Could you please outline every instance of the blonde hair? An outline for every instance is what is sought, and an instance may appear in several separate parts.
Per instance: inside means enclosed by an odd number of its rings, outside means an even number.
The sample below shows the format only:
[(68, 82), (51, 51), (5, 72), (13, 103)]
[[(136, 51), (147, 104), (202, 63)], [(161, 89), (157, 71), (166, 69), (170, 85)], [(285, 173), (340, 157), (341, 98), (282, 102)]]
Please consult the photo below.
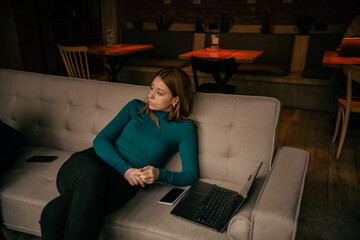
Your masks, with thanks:
[[(171, 108), (170, 112), (168, 116), (168, 121), (175, 121), (177, 122), (187, 120), (192, 106), (194, 94), (191, 81), (187, 73), (182, 70), (178, 68), (167, 68), (159, 71), (154, 77), (154, 79), (159, 76), (169, 89), (173, 97), (179, 97), (179, 100), (175, 107)], [(152, 119), (157, 125), (160, 129), (159, 121), (155, 114), (149, 108), (149, 103), (147, 102), (143, 109), (138, 112), (142, 115), (144, 112), (149, 113)]]

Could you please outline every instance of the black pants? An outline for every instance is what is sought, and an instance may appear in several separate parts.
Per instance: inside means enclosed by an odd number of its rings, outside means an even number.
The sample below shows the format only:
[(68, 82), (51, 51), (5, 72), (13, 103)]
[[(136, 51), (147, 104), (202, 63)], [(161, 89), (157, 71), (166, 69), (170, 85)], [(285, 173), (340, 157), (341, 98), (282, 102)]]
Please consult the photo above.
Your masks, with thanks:
[(103, 217), (108, 213), (123, 205), (135, 195), (138, 189), (137, 187), (132, 187), (124, 178), (121, 174), (98, 157), (93, 148), (92, 148), (73, 154), (63, 165), (60, 169), (57, 178), (57, 186), (60, 196), (49, 202), (45, 207), (42, 213), (40, 222), (43, 240), (56, 240), (60, 239), (73, 240), (89, 240), (94, 239), (98, 240), (101, 228)]

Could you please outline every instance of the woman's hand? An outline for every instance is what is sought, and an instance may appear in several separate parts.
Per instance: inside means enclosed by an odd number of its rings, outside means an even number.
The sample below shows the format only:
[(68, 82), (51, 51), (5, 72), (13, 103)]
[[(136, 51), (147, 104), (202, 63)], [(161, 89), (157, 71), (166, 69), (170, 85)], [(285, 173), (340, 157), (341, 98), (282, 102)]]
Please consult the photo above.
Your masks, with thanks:
[(142, 185), (140, 186), (145, 187), (144, 181), (141, 179), (142, 173), (143, 175), (143, 170), (141, 169), (130, 168), (125, 172), (124, 177), (129, 183), (131, 186), (135, 186)]
[(159, 170), (156, 168), (152, 166), (147, 166), (141, 169), (141, 173), (140, 177), (143, 183), (149, 184), (153, 184), (159, 177)]

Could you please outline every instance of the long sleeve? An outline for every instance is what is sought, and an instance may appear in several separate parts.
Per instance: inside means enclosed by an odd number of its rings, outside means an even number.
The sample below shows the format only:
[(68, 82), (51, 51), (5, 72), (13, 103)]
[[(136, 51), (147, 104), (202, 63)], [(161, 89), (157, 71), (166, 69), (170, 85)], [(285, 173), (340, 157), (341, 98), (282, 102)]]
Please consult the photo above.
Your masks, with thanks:
[(93, 146), (97, 154), (106, 162), (111, 166), (124, 175), (127, 170), (132, 167), (120, 154), (114, 144), (114, 141), (118, 138), (126, 124), (128, 123), (132, 115), (137, 112), (136, 104), (135, 99), (126, 105), (117, 115), (96, 137), (93, 142)]
[(197, 130), (195, 124), (191, 122), (190, 124), (189, 122), (184, 125), (186, 126), (179, 129), (182, 133), (179, 144), (179, 150), (181, 159), (182, 167), (182, 172), (174, 172), (164, 169), (159, 169), (160, 172), (158, 181), (164, 182), (170, 184), (177, 186), (187, 186), (193, 184), (197, 180), (198, 176), (199, 169), (198, 162), (198, 139)]

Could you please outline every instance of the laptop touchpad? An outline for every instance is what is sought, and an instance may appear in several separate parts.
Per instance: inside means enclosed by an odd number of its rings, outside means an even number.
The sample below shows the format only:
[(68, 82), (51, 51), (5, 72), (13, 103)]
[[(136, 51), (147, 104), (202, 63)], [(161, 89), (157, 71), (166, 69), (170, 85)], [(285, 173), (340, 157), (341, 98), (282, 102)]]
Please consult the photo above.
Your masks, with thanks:
[(203, 194), (197, 192), (191, 191), (190, 191), (186, 198), (186, 204), (191, 205), (198, 205), (203, 200), (204, 196)]

